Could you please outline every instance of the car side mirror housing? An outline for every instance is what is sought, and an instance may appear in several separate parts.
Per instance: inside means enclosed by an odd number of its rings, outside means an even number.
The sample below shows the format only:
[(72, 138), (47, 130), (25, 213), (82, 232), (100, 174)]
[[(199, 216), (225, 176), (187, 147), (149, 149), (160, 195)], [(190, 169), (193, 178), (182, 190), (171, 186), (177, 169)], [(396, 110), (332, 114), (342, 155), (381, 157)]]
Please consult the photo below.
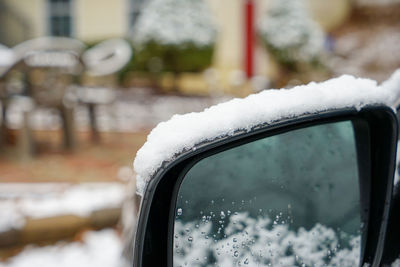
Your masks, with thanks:
[(159, 169), (147, 186), (142, 201), (135, 243), (134, 266), (202, 266), (229, 264), (284, 266), (288, 264), (295, 266), (312, 266), (318, 264), (349, 266), (362, 265), (366, 263), (377, 266), (381, 263), (391, 199), (397, 132), (397, 118), (390, 108), (383, 106), (371, 106), (358, 110), (354, 108), (332, 110), (316, 114), (308, 114), (275, 122), (201, 144), (194, 150), (186, 151)]

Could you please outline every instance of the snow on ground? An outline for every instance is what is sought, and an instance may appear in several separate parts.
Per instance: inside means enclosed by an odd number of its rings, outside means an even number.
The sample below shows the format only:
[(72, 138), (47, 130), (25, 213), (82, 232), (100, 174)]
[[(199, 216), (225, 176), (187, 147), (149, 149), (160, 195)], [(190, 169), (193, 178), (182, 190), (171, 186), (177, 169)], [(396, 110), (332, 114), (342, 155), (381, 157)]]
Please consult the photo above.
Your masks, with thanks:
[(390, 72), (395, 69), (400, 67), (400, 39), (400, 31), (398, 30), (399, 24), (388, 27), (379, 28), (372, 34), (370, 28), (354, 32), (350, 32), (337, 39), (334, 46), (335, 52), (338, 56), (331, 59), (328, 63), (330, 67), (337, 75), (348, 74), (376, 79), (380, 81), (386, 79)]
[(91, 212), (107, 208), (112, 208), (121, 207), (126, 194), (126, 190), (124, 184), (114, 183), (87, 183), (76, 185), (58, 184), (11, 184), (5, 183), (0, 185), (0, 232), (23, 227), (25, 222), (25, 218), (40, 218), (51, 217), (61, 215), (75, 215), (85, 217), (90, 216)]
[[(182, 114), (195, 111), (200, 111), (207, 107), (227, 99), (227, 98), (184, 97), (178, 96), (169, 96), (153, 95), (136, 88), (131, 90), (118, 91), (116, 95), (116, 101), (107, 105), (97, 105), (96, 112), (100, 131), (132, 132), (153, 128), (159, 122), (167, 120), (175, 114)], [(37, 108), (31, 112), (30, 119), (30, 124), (33, 129), (40, 130), (53, 130), (61, 128), (61, 121), (59, 113), (55, 109), (41, 108)], [(26, 104), (22, 101), (16, 101), (11, 104), (8, 113), (7, 120), (10, 127), (16, 129), (21, 127), (23, 118), (22, 111), (26, 108)], [(75, 119), (78, 130), (89, 130), (89, 114), (86, 106), (78, 106), (76, 110)]]
[(367, 105), (378, 104), (384, 104), (390, 106), (396, 102), (400, 89), (397, 82), (400, 77), (400, 71), (396, 71), (389, 81), (380, 87), (375, 80), (357, 78), (347, 75), (320, 83), (311, 83), (307, 85), (299, 86), (289, 90), (266, 90), (258, 94), (251, 95), (244, 99), (235, 99), (228, 102), (211, 107), (199, 113), (194, 113), (173, 116), (171, 120), (161, 123), (150, 133), (144, 146), (138, 151), (134, 163), (134, 167), (137, 174), (137, 189), (139, 194), (143, 194), (146, 184), (164, 163), (172, 160), (180, 153), (194, 149), (200, 143), (231, 135), (238, 131), (248, 131), (259, 125), (272, 123), (281, 119), (293, 117), (308, 113), (316, 113), (328, 110), (352, 107), (359, 109)]
[(86, 267), (90, 266), (103, 267), (120, 267), (125, 265), (121, 257), (122, 249), (122, 244), (120, 239), (114, 230), (107, 229), (96, 232), (87, 232), (83, 237), (83, 241), (81, 242), (66, 243), (60, 242), (53, 246), (37, 247), (39, 246), (31, 246), (26, 248), (19, 254), (9, 259), (5, 262), (0, 262), (0, 267), (30, 267), (34, 266), (47, 267)]

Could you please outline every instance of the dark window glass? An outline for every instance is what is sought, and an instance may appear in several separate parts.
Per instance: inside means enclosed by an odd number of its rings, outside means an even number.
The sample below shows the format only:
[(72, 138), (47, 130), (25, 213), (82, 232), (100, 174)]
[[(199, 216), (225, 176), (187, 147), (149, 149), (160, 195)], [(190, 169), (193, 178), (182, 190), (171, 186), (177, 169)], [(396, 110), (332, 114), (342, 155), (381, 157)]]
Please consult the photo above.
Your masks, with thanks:
[(53, 36), (66, 36), (68, 37), (72, 35), (72, 29), (71, 6), (71, 0), (49, 0), (49, 34)]

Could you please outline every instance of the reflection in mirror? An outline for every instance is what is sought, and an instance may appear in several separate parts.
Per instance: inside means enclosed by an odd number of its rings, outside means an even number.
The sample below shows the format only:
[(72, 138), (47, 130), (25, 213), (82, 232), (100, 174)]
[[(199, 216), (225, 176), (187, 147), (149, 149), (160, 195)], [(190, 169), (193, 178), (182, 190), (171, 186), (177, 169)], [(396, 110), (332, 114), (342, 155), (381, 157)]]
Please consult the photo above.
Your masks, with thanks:
[(350, 266), (359, 265), (361, 229), (359, 182), (354, 132), (351, 121), (344, 121), (299, 129), (251, 142), (219, 153), (203, 159), (195, 164), (185, 176), (178, 192), (174, 230), (173, 266)]

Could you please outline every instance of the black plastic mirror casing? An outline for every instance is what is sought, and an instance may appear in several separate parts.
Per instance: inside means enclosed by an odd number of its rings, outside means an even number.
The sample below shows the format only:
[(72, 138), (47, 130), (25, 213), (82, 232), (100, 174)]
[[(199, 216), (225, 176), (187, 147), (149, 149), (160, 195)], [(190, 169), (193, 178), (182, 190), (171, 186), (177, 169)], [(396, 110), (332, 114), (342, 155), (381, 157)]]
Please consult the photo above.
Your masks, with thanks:
[(393, 262), (400, 258), (400, 198), (400, 183), (398, 183), (393, 190), (393, 193), (391, 202), (391, 206), (389, 215), (389, 219), (387, 229), (387, 233), (385, 241), (384, 252), (382, 262), (384, 266), (392, 266)]
[(175, 207), (179, 186), (188, 170), (198, 161), (216, 153), (262, 138), (297, 129), (314, 125), (348, 120), (352, 121), (355, 132), (360, 179), (360, 190), (362, 210), (361, 217), (364, 222), (362, 250), (360, 266), (366, 263), (376, 266), (381, 265), (391, 200), (397, 139), (397, 118), (391, 109), (385, 106), (370, 106), (360, 110), (352, 109), (344, 109), (328, 111), (316, 114), (307, 114), (294, 118), (284, 119), (268, 125), (261, 125), (249, 131), (239, 131), (233, 135), (197, 145), (195, 150), (184, 152), (171, 162), (166, 162), (150, 181), (142, 198), (134, 249), (134, 267), (173, 266), (172, 241), (175, 213)]

